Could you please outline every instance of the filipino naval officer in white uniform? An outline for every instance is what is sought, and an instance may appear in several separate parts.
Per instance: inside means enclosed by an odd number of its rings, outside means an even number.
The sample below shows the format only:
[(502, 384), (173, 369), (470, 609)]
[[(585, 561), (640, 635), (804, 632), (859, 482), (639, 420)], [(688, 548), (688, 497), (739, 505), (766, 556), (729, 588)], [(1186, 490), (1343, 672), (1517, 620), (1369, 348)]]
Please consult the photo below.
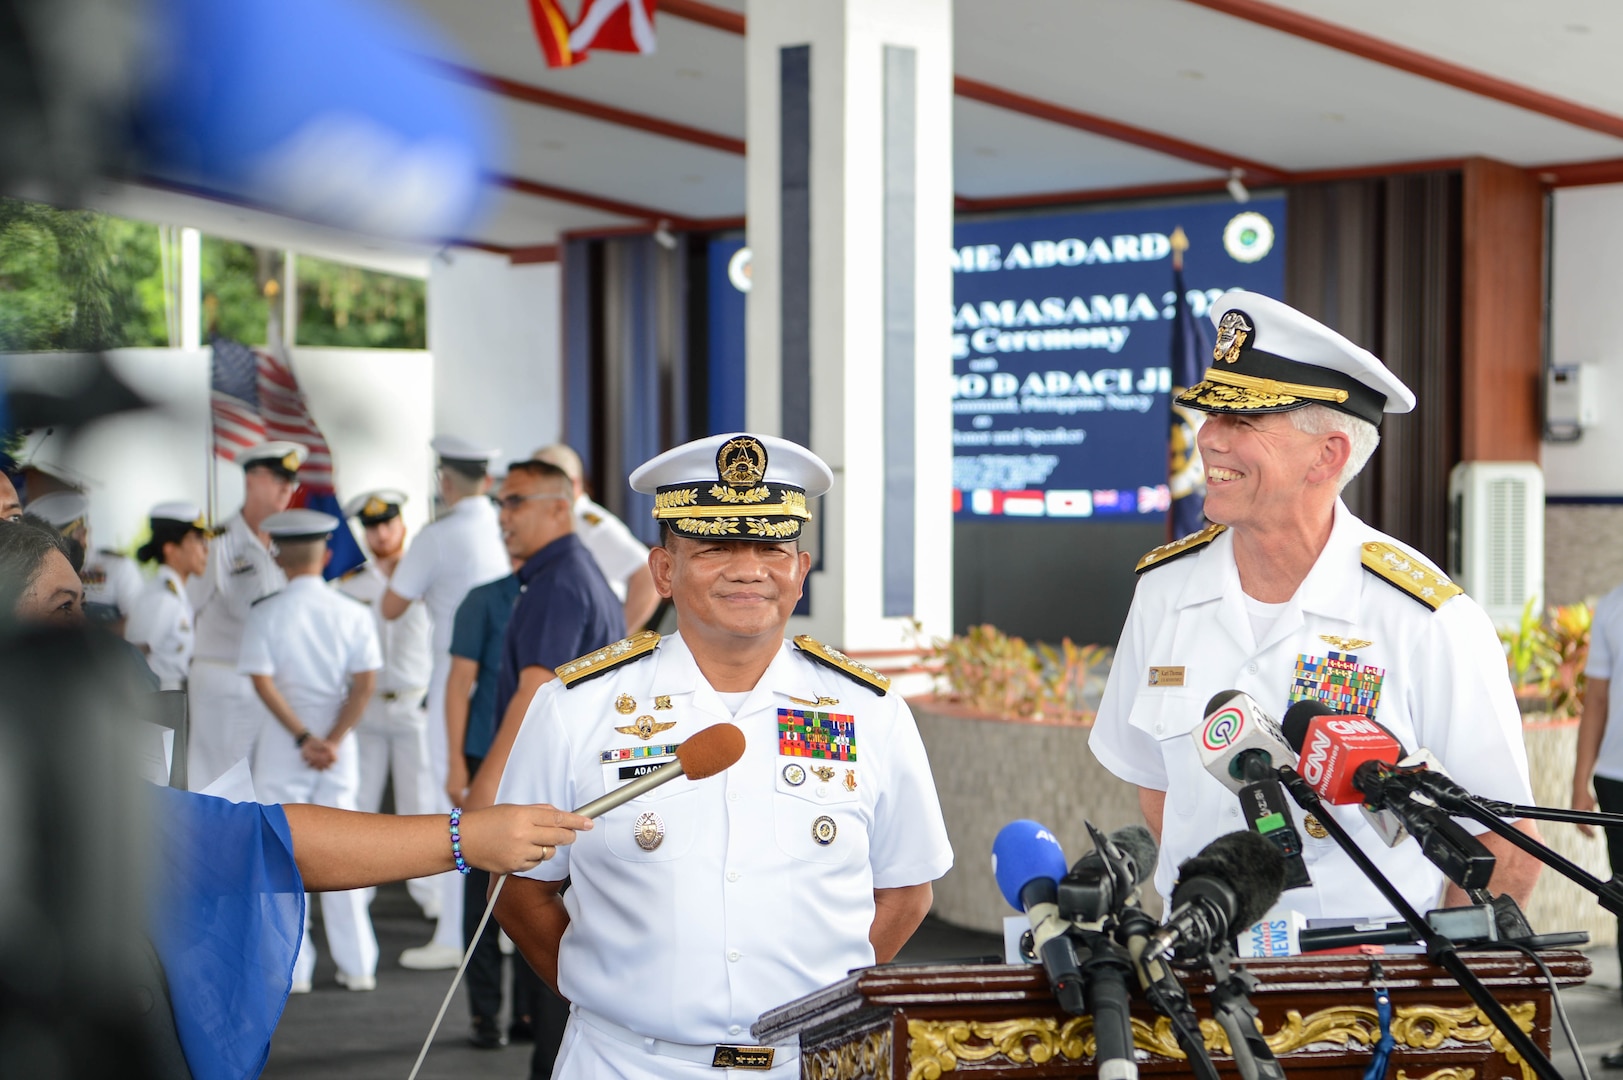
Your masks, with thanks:
[(751, 1047), (748, 1029), (761, 1012), (843, 978), (849, 969), (892, 959), (930, 908), (933, 881), (951, 867), (952, 855), (926, 755), (912, 715), (884, 677), (809, 637), (783, 638), (811, 562), (797, 542), (808, 516), (807, 500), (828, 490), (832, 473), (810, 450), (769, 436), (738, 434), (702, 439), (663, 453), (631, 474), (634, 489), (654, 495), (663, 541), (649, 556), (658, 592), (674, 601), (680, 630), (667, 638), (649, 630), (560, 667), (530, 705), (502, 777), (497, 800), (580, 805), (671, 759), (676, 745), (712, 723), (733, 722), (745, 733), (746, 751), (733, 767), (709, 779), (669, 783), (604, 814), (595, 828), (535, 871), (508, 879), (496, 915), (534, 968), (571, 1002), (571, 1017), (554, 1072), (556, 1078), (713, 1076), (716, 1064), (747, 1062), (782, 1078), (800, 1075), (794, 1046)]
[[(373, 617), (364, 605), (330, 587), (321, 576), (329, 557), (327, 538), (340, 523), (334, 516), (305, 508), (274, 514), (262, 523), (288, 582), (281, 590), (254, 603), (244, 628), (238, 670), (251, 684), (273, 718), (255, 749), (253, 768), (256, 789), (262, 802), (313, 804), (354, 811), (359, 774), (354, 729), (374, 690), (382, 659)], [(324, 924), (341, 985), (356, 991), (374, 990), (378, 948), (367, 910), (366, 889), (321, 893)], [(316, 960), (307, 923), (292, 977), (295, 992), (308, 991)]]
[(257, 739), (270, 718), (247, 678), (236, 671), (244, 623), (252, 602), (281, 588), (287, 581), (271, 555), (262, 524), (271, 515), (286, 510), (296, 486), (297, 471), (308, 453), (298, 442), (273, 441), (240, 450), (235, 459), (244, 471), (244, 503), (212, 539), (206, 572), (188, 581), (188, 591), (196, 617), (196, 648), (188, 690), (190, 717), (188, 752), (188, 780), (194, 790), (201, 790), (242, 759), (251, 759)]
[(140, 560), (157, 564), (156, 572), (143, 590), (126, 622), (125, 639), (142, 649), (150, 668), (159, 678), (162, 690), (185, 690), (195, 647), (195, 617), (186, 588), (187, 581), (205, 571), (209, 554), (208, 531), (201, 511), (194, 503), (176, 501), (157, 504), (149, 513), (150, 538), (137, 553)]
[[(1415, 396), (1376, 356), (1276, 299), (1232, 290), (1210, 309), (1218, 331), (1211, 367), (1177, 402), (1207, 414), (1197, 438), (1207, 478), (1206, 529), (1149, 553), (1138, 563), (1139, 580), (1088, 747), (1112, 773), (1138, 786), (1141, 807), (1161, 842), (1156, 888), (1169, 897), (1178, 865), (1219, 835), (1246, 827), (1236, 796), (1202, 769), (1191, 734), (1215, 692), (1243, 690), (1276, 719), (1296, 700), (1313, 699), (1381, 723), (1409, 750), (1431, 749), (1465, 788), (1487, 797), (1528, 804), (1532, 797), (1520, 719), (1497, 634), (1485, 612), (1420, 553), (1354, 517), (1338, 496), (1375, 450), (1383, 414), (1410, 412)], [(1312, 886), (1285, 892), (1281, 903), (1310, 917), (1391, 917), (1391, 907), (1318, 823), (1293, 807)], [(1331, 812), (1419, 910), (1468, 902), (1410, 842), (1388, 849), (1353, 805)], [(1498, 860), (1491, 887), (1526, 905), (1539, 865), (1496, 836), (1480, 836)], [(1536, 836), (1531, 821), (1517, 826)]]
[(658, 607), (659, 599), (648, 564), (648, 547), (635, 537), (623, 521), (590, 498), (585, 491), (583, 466), (579, 455), (568, 445), (560, 443), (536, 449), (531, 458), (557, 466), (568, 476), (573, 486), (575, 533), (594, 560), (622, 604), (627, 631), (632, 633), (642, 628)]
[[(401, 557), (379, 606), (385, 620), (404, 618), (412, 602), (422, 600), (430, 615), (432, 663), (428, 696), (427, 734), (435, 813), (452, 809), (443, 789), (448, 779), (447, 735), (444, 702), (456, 610), (471, 588), (508, 575), (512, 568), (501, 536), (495, 508), (487, 496), (491, 483), (488, 467), (501, 451), (454, 436), (439, 435), (431, 443), (438, 459), (438, 491), (447, 510), (433, 523), (425, 527)], [(460, 874), (439, 875), (440, 913), (431, 942), (402, 952), (401, 965), (418, 970), (455, 968), (463, 953), (462, 900), (464, 887)]]
[[(338, 579), (334, 586), (372, 610), (384, 658), (378, 684), (356, 730), (359, 765), (358, 809), (376, 814), (382, 805), (385, 787), (392, 776), (396, 814), (408, 815), (433, 813), (436, 808), (428, 757), (426, 696), (432, 669), (429, 614), (423, 602), (413, 602), (399, 619), (384, 620), (379, 606), (406, 545), (407, 530), (400, 511), (408, 496), (395, 489), (380, 489), (356, 495), (344, 505), (344, 514), (360, 523), (370, 558)], [(431, 879), (407, 882), (412, 896), (430, 917), (439, 916), (439, 890)]]
[(121, 633), (143, 590), (146, 582), (134, 561), (116, 550), (92, 548), (89, 527), (90, 504), (87, 495), (75, 490), (61, 490), (48, 493), (30, 502), (25, 509), (26, 514), (40, 519), (83, 550), (83, 562), (79, 575), (85, 587), (85, 603), (87, 615), (112, 625), (116, 633)]

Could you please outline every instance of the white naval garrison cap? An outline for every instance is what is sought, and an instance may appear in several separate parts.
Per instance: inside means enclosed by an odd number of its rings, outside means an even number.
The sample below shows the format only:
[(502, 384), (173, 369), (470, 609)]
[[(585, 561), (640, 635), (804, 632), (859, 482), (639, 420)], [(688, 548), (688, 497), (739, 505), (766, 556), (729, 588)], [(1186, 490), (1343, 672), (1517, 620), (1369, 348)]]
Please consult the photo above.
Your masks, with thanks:
[(25, 513), (44, 521), (59, 531), (66, 532), (84, 520), (89, 510), (89, 499), (82, 493), (75, 491), (57, 491), (43, 495), (27, 504)]
[(358, 518), (365, 527), (380, 524), (399, 516), (401, 506), (407, 501), (408, 495), (396, 489), (376, 489), (355, 496), (344, 504), (343, 512), (346, 517)]
[(502, 454), (500, 449), (456, 436), (442, 434), (434, 437), (429, 443), (442, 464), (460, 467), (465, 471), (472, 469), (481, 474), (487, 471), (489, 463)]
[(811, 519), (806, 498), (824, 495), (832, 485), (832, 470), (815, 454), (800, 445), (773, 436), (733, 433), (696, 440), (668, 450), (640, 466), (630, 475), (630, 485), (638, 492), (656, 495), (653, 516), (679, 535), (696, 539), (719, 539), (775, 542), (799, 538), (803, 524)]
[(166, 522), (184, 525), (202, 530), (206, 528), (202, 511), (195, 503), (178, 500), (160, 503), (152, 507), (149, 513), (149, 518), (152, 523)]
[(274, 539), (289, 542), (298, 541), (323, 540), (339, 526), (339, 519), (323, 512), (300, 508), (280, 512), (266, 517), (261, 526), (262, 530)]
[(244, 469), (257, 465), (268, 467), (290, 479), (296, 475), (298, 469), (308, 457), (308, 450), (304, 445), (289, 441), (267, 441), (238, 451), (235, 456), (236, 463)]
[(1217, 413), (1286, 412), (1319, 403), (1379, 425), (1384, 413), (1407, 413), (1415, 407), (1415, 395), (1375, 355), (1308, 316), (1273, 298), (1243, 290), (1232, 290), (1219, 297), (1210, 310), (1218, 332), (1212, 363), (1201, 381), (1177, 397), (1177, 402), (1201, 411)]

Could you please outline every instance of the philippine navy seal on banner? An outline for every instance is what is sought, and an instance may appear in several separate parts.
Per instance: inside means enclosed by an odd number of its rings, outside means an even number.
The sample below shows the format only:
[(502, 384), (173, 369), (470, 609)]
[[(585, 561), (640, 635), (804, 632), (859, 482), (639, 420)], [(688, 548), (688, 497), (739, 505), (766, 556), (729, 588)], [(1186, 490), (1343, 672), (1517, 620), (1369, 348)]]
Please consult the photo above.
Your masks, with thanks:
[[(1417, 552), (1355, 518), (1338, 496), (1375, 450), (1382, 414), (1410, 412), (1415, 396), (1375, 356), (1287, 305), (1254, 293), (1233, 290), (1212, 307), (1218, 335), (1212, 367), (1177, 403), (1208, 413), (1197, 439), (1206, 470), (1208, 529), (1147, 554), (1088, 746), (1108, 769), (1140, 788), (1140, 804), (1161, 845), (1156, 884), (1164, 898), (1171, 893), (1176, 867), (1218, 835), (1245, 827), (1236, 797), (1202, 769), (1191, 735), (1213, 693), (1232, 688), (1248, 693), (1277, 718), (1296, 700), (1313, 699), (1382, 723), (1407, 749), (1431, 749), (1465, 788), (1487, 797), (1527, 804), (1532, 799), (1520, 718), (1495, 630), (1483, 610)], [(1391, 908), (1322, 828), (1295, 811), (1312, 886), (1288, 891), (1281, 902), (1311, 917), (1381, 916)], [(1418, 909), (1436, 907), (1445, 881), (1413, 842), (1388, 849), (1352, 805), (1335, 809), (1338, 820)], [(1496, 836), (1481, 836), (1499, 862), (1490, 887), (1526, 903), (1539, 865)], [(1446, 905), (1468, 902), (1451, 884)]]
[(662, 543), (649, 554), (656, 587), (677, 609), (680, 632), (664, 638), (646, 631), (569, 663), (535, 696), (506, 767), (497, 801), (550, 799), (576, 807), (672, 759), (676, 745), (708, 725), (728, 720), (743, 730), (748, 745), (740, 762), (715, 778), (666, 784), (604, 815), (571, 849), (504, 886), (496, 915), (532, 964), (573, 1005), (555, 1077), (711, 1077), (715, 1066), (760, 1068), (780, 1078), (799, 1075), (796, 1049), (750, 1046), (749, 1028), (761, 1012), (843, 978), (849, 969), (891, 959), (931, 906), (932, 882), (950, 868), (952, 857), (929, 766), (912, 715), (882, 675), (807, 637), (782, 637), (811, 563), (797, 541), (810, 516), (806, 499), (827, 492), (833, 477), (822, 460), (798, 445), (765, 436), (738, 434), (701, 439), (660, 455), (631, 474), (632, 488), (654, 496)]

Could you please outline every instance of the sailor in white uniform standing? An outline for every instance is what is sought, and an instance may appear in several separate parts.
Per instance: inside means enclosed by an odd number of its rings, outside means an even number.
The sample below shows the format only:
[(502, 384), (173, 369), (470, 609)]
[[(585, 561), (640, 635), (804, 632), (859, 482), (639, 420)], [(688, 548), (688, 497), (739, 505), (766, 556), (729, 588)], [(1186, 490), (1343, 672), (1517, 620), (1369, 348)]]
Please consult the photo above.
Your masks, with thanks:
[[(358, 809), (375, 814), (381, 807), (386, 784), (393, 779), (395, 813), (409, 815), (433, 813), (437, 805), (428, 760), (426, 695), (432, 672), (431, 629), (427, 606), (420, 601), (411, 603), (404, 615), (394, 620), (385, 620), (379, 607), (405, 547), (407, 532), (401, 509), (408, 497), (395, 489), (380, 489), (355, 496), (344, 505), (345, 514), (361, 523), (369, 559), (338, 579), (334, 587), (369, 607), (374, 615), (384, 662), (377, 687), (356, 731), (359, 761)], [(438, 918), (439, 891), (431, 878), (407, 882), (412, 896), (430, 917)]]
[(832, 473), (812, 452), (781, 439), (739, 433), (704, 439), (667, 451), (632, 473), (632, 487), (655, 496), (664, 542), (650, 554), (656, 586), (677, 608), (680, 631), (663, 639), (650, 630), (561, 666), (535, 696), (506, 763), (497, 800), (527, 802), (548, 794), (560, 805), (580, 805), (672, 759), (676, 745), (712, 723), (732, 722), (745, 733), (744, 757), (719, 776), (663, 785), (605, 814), (570, 850), (506, 883), (495, 911), (531, 965), (572, 1003), (570, 1021), (553, 1075), (557, 1079), (714, 1077), (714, 1068), (743, 1066), (783, 1080), (800, 1075), (796, 1046), (750, 1046), (749, 1026), (764, 1011), (843, 978), (850, 969), (891, 960), (930, 908), (933, 883), (953, 861), (923, 743), (906, 703), (890, 691), (887, 678), (808, 637), (782, 637), (811, 563), (798, 542), (810, 497), (828, 490)]
[[(1156, 885), (1164, 899), (1171, 894), (1177, 866), (1222, 834), (1246, 828), (1236, 796), (1203, 769), (1193, 740), (1212, 695), (1231, 688), (1247, 693), (1277, 719), (1297, 700), (1314, 700), (1383, 725), (1409, 750), (1431, 749), (1464, 787), (1483, 796), (1524, 804), (1532, 801), (1521, 721), (1495, 630), (1484, 611), (1421, 555), (1354, 517), (1338, 495), (1375, 450), (1383, 415), (1413, 410), (1415, 396), (1377, 357), (1302, 313), (1264, 295), (1232, 290), (1210, 309), (1218, 331), (1212, 366), (1177, 402), (1208, 414), (1197, 438), (1207, 475), (1207, 529), (1147, 553), (1088, 746), (1109, 771), (1138, 786), (1141, 807), (1161, 846)], [(1292, 807), (1312, 885), (1287, 891), (1281, 903), (1309, 917), (1391, 918), (1391, 905), (1337, 846), (1324, 826)], [(1418, 910), (1469, 903), (1412, 842), (1388, 848), (1354, 805), (1330, 811)], [(1539, 864), (1498, 836), (1480, 837), (1498, 859), (1490, 888), (1526, 904)]]
[(156, 575), (146, 585), (126, 623), (125, 639), (143, 650), (149, 666), (159, 678), (161, 690), (185, 690), (195, 647), (195, 617), (186, 588), (187, 580), (205, 571), (209, 554), (208, 533), (200, 508), (189, 502), (166, 502), (153, 507), (149, 514), (151, 538), (137, 553), (141, 561), (157, 563)]
[(571, 479), (574, 498), (575, 533), (594, 560), (622, 604), (627, 632), (634, 632), (642, 628), (657, 609), (660, 600), (648, 564), (648, 549), (618, 517), (591, 499), (585, 492), (582, 462), (578, 454), (566, 444), (559, 443), (537, 449), (531, 457), (558, 467)]
[(270, 718), (248, 679), (236, 670), (244, 623), (253, 602), (281, 588), (287, 581), (269, 552), (268, 539), (260, 530), (265, 519), (286, 509), (296, 486), (296, 472), (308, 454), (305, 446), (279, 440), (240, 450), (235, 460), (244, 470), (244, 505), (227, 521), (212, 541), (206, 572), (188, 581), (188, 591), (196, 617), (196, 648), (188, 690), (191, 723), (188, 750), (188, 780), (194, 791), (203, 789), (240, 760), (251, 757), (261, 732)]
[[(400, 559), (379, 606), (385, 620), (404, 618), (413, 601), (421, 600), (427, 608), (432, 624), (432, 665), (428, 697), (427, 734), (435, 812), (448, 812), (451, 806), (443, 790), (448, 779), (447, 733), (444, 708), (445, 687), (450, 667), (450, 647), (456, 611), (470, 589), (512, 572), (494, 507), (488, 497), (491, 480), (488, 467), (500, 450), (443, 434), (430, 443), (438, 457), (437, 479), (446, 512), (418, 535)], [(440, 916), (430, 943), (404, 951), (401, 966), (421, 970), (455, 968), (463, 953), (462, 902), (464, 885), (459, 874), (440, 875)]]
[[(355, 811), (359, 772), (354, 729), (372, 696), (382, 659), (373, 617), (364, 605), (330, 587), (321, 576), (329, 556), (326, 539), (341, 522), (319, 511), (300, 509), (274, 514), (263, 523), (288, 582), (283, 589), (254, 603), (244, 629), (238, 666), (273, 718), (255, 749), (253, 773), (261, 802), (307, 803)], [(354, 991), (374, 990), (378, 948), (367, 909), (367, 889), (321, 893), (321, 903), (328, 944), (338, 968), (338, 983)], [(308, 991), (316, 960), (306, 916), (304, 937), (294, 968), (294, 992)]]

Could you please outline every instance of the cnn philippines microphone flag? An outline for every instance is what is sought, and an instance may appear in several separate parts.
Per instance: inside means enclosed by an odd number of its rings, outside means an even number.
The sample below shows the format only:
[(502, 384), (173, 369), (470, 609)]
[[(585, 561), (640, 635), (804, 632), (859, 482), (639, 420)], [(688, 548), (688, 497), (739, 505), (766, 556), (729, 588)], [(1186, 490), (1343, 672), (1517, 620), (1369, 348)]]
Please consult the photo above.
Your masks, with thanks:
[[(298, 474), (299, 486), (290, 505), (321, 511), (346, 521), (336, 494), (334, 466), (329, 445), (313, 419), (286, 352), (274, 335), (271, 346), (259, 350), (217, 335), (212, 340), (211, 408), (215, 454), (234, 460), (237, 451), (267, 440), (286, 440), (304, 445), (309, 453)], [(366, 561), (348, 526), (343, 524), (327, 540), (331, 558), (323, 575), (330, 581)]]
[(1194, 533), (1205, 527), (1203, 508), (1205, 489), (1204, 469), (1196, 442), (1196, 435), (1203, 417), (1199, 412), (1176, 404), (1176, 397), (1201, 380), (1211, 347), (1198, 320), (1189, 307), (1182, 269), (1182, 252), (1188, 243), (1180, 227), (1172, 239), (1174, 250), (1173, 288), (1174, 300), (1170, 363), (1173, 401), (1169, 411), (1168, 473), (1171, 496), (1170, 536), (1174, 538)]
[(571, 26), (559, 0), (528, 0), (531, 18), (548, 67), (568, 67), (584, 62), (592, 50), (650, 54), (655, 51), (654, 16), (655, 0), (584, 0), (578, 19)]

